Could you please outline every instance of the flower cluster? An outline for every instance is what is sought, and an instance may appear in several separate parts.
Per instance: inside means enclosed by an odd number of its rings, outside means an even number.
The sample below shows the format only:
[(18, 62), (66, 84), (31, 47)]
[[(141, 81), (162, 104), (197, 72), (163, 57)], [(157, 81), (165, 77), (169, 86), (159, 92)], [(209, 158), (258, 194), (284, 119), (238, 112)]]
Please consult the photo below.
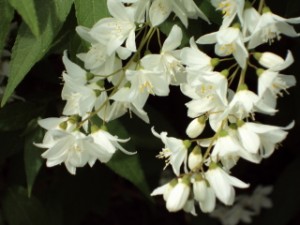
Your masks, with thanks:
[[(269, 51), (263, 52), (256, 51), (255, 48), (266, 43), (270, 44), (279, 39), (282, 34), (292, 37), (300, 36), (289, 23), (300, 23), (300, 18), (286, 19), (272, 13), (262, 0), (257, 9), (247, 1), (233, 0), (210, 1), (215, 8), (223, 13), (223, 21), (218, 31), (201, 36), (195, 41), (194, 36), (190, 40), (190, 46), (182, 48), (180, 54), (185, 73), (185, 80), (179, 84), (182, 93), (191, 99), (186, 105), (187, 109), (187, 116), (192, 119), (186, 130), (189, 140), (184, 140), (171, 137), (167, 137), (166, 131), (159, 134), (153, 129), (152, 131), (155, 136), (161, 139), (165, 146), (158, 156), (160, 158), (166, 158), (166, 164), (171, 166), (176, 178), (154, 190), (151, 195), (163, 195), (167, 209), (171, 212), (182, 210), (196, 215), (195, 205), (199, 205), (202, 212), (214, 212), (217, 199), (225, 205), (232, 205), (235, 201), (235, 188), (246, 188), (250, 185), (230, 175), (230, 171), (242, 159), (255, 163), (260, 163), (262, 159), (269, 157), (286, 137), (289, 129), (293, 128), (294, 122), (284, 127), (264, 124), (255, 120), (255, 115), (259, 113), (270, 116), (275, 115), (278, 111), (276, 102), (278, 97), (296, 84), (295, 76), (281, 73), (294, 62), (292, 54), (288, 49), (285, 59)], [(214, 44), (214, 51), (217, 57), (211, 57), (199, 49), (198, 44)], [(247, 85), (248, 77), (257, 74), (257, 90)], [(202, 138), (201, 135), (205, 129), (210, 129), (214, 134), (208, 137)]]
[[(83, 63), (84, 69), (72, 62), (64, 51), (63, 60), (66, 70), (62, 75), (64, 83), (61, 98), (67, 102), (60, 118), (49, 118), (38, 121), (40, 125), (47, 130), (43, 142), (35, 145), (47, 149), (42, 155), (46, 160), (49, 167), (64, 163), (70, 173), (75, 174), (76, 168), (88, 164), (92, 166), (98, 160), (104, 163), (109, 161), (117, 149), (129, 154), (119, 143), (130, 139), (121, 139), (109, 133), (106, 127), (107, 123), (122, 116), (128, 112), (133, 113), (146, 122), (150, 122), (144, 107), (150, 95), (155, 96), (169, 96), (170, 86), (177, 86), (185, 96), (189, 97), (190, 101), (186, 103), (187, 115), (191, 120), (185, 131), (189, 139), (184, 140), (168, 136), (167, 132), (157, 133), (152, 127), (152, 133), (166, 145), (157, 157), (166, 159), (166, 166), (171, 166), (176, 178), (154, 190), (151, 195), (162, 195), (170, 212), (184, 210), (196, 215), (195, 204), (204, 212), (214, 212), (217, 199), (225, 205), (232, 205), (235, 201), (235, 188), (248, 188), (248, 184), (229, 174), (231, 170), (241, 158), (254, 163), (259, 163), (263, 159), (269, 157), (286, 137), (289, 129), (293, 127), (293, 122), (284, 127), (265, 124), (255, 121), (255, 115), (259, 113), (272, 116), (278, 112), (276, 101), (289, 88), (297, 84), (294, 76), (281, 73), (294, 62), (292, 53), (287, 50), (287, 56), (283, 58), (271, 52), (257, 52), (255, 48), (266, 43), (271, 44), (280, 38), (282, 34), (292, 37), (300, 36), (290, 24), (300, 23), (300, 18), (286, 19), (272, 13), (262, 0), (257, 8), (246, 0), (211, 0), (211, 4), (223, 14), (223, 21), (218, 31), (198, 37), (190, 37), (189, 46), (181, 48), (183, 32), (179, 25), (174, 25), (163, 43), (159, 41), (160, 52), (151, 52), (150, 45), (155, 34), (160, 34), (159, 26), (173, 13), (188, 28), (188, 19), (201, 19), (210, 23), (205, 15), (192, 0), (107, 0), (108, 9), (111, 16), (100, 20), (90, 28), (79, 26), (75, 29), (79, 36), (89, 44), (89, 50), (77, 55)], [(199, 49), (198, 44), (214, 44), (214, 56), (210, 56)], [(257, 73), (257, 89), (252, 88), (247, 82), (249, 76)], [(213, 135), (205, 138), (201, 136), (206, 129), (213, 131)]]

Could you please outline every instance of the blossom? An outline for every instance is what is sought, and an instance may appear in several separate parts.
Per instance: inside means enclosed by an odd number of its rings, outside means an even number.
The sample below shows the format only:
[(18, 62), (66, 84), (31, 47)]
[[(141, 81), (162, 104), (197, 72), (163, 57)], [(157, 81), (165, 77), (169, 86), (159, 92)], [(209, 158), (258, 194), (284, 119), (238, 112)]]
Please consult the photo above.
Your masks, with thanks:
[(175, 186), (178, 182), (177, 179), (173, 179), (173, 180), (165, 184), (154, 189), (152, 193), (149, 195), (154, 196), (159, 195), (163, 195), (164, 200), (165, 200), (166, 202), (169, 197), (171, 191)]
[(213, 189), (209, 186), (208, 185), (207, 181), (201, 177), (198, 176), (194, 179), (193, 184), (193, 192), (195, 200), (199, 203), (199, 206), (202, 211), (202, 212), (206, 213), (207, 212), (211, 212), (214, 210), (216, 203), (216, 197)]
[(248, 48), (251, 49), (255, 48), (260, 45), (264, 43), (268, 43), (270, 44), (275, 41), (274, 40), (275, 38), (280, 39), (280, 34), (282, 34), (286, 35), (290, 37), (296, 37), (300, 35), (295, 31), (294, 27), (289, 24), (289, 23), (293, 24), (297, 24), (300, 23), (300, 17), (287, 19), (272, 13), (269, 8), (265, 8), (263, 13), (260, 18), (251, 36), (248, 44)]
[(236, 187), (243, 188), (247, 188), (249, 185), (234, 177), (228, 174), (222, 169), (213, 162), (212, 162), (210, 167), (208, 171), (205, 172), (205, 177), (208, 181), (210, 185), (213, 189), (218, 199), (226, 205), (232, 205), (234, 201), (235, 193), (233, 186)]
[[(117, 149), (119, 149), (127, 154), (135, 154), (125, 150), (118, 142), (125, 142), (130, 139), (120, 139), (116, 136), (113, 136), (108, 132), (104, 130), (98, 129), (91, 134), (87, 134), (79, 130), (77, 124), (79, 118), (73, 117), (63, 117), (59, 118), (48, 118), (40, 120), (38, 122), (40, 126), (47, 130), (42, 142), (43, 143), (34, 143), (38, 147), (48, 149), (41, 156), (46, 159), (46, 166), (51, 167), (64, 163), (69, 172), (74, 175), (77, 167), (82, 167), (88, 164), (92, 167), (97, 160), (103, 163), (108, 162)], [(91, 130), (95, 130), (93, 126)]]
[(195, 42), (193, 36), (190, 40), (190, 47), (186, 47), (181, 50), (181, 59), (182, 63), (186, 65), (187, 77), (187, 81), (190, 85), (194, 80), (198, 78), (200, 74), (204, 71), (212, 71), (214, 67), (218, 62), (218, 59), (213, 59), (206, 54), (200, 50), (198, 48)]
[(67, 169), (71, 174), (75, 175), (77, 167), (84, 167), (88, 162), (91, 167), (95, 162), (94, 158), (98, 159), (102, 162), (108, 162), (111, 156), (108, 152), (98, 147), (93, 141), (92, 138), (88, 137), (81, 132), (77, 131), (70, 132), (58, 130), (48, 130), (44, 138), (43, 143), (38, 144), (36, 143), (35, 145), (41, 148), (48, 148), (42, 155), (42, 157), (47, 159), (46, 166), (51, 167), (64, 163)]
[(274, 71), (268, 70), (258, 70), (259, 77), (258, 80), (258, 94), (261, 98), (264, 103), (269, 106), (274, 108), (276, 105), (277, 95), (281, 96), (283, 95), (282, 91), (285, 91), (289, 88), (296, 85), (296, 80), (294, 76), (292, 75), (284, 75)]
[[(108, 9), (112, 17), (100, 19), (88, 32), (91, 38), (100, 43), (107, 46), (107, 54), (110, 55), (116, 51), (125, 41), (125, 47), (132, 52), (136, 52), (135, 34), (136, 24), (135, 26), (134, 14), (130, 13), (130, 11), (127, 11), (125, 6), (121, 2), (117, 0), (108, 0), (107, 3)], [(76, 29), (87, 29), (83, 27), (80, 27)]]
[(246, 64), (246, 58), (247, 60), (249, 54), (244, 44), (244, 38), (239, 28), (235, 26), (231, 27), (225, 28), (219, 30), (219, 31), (204, 35), (199, 38), (196, 42), (199, 44), (211, 44), (216, 43), (215, 48), (215, 53), (220, 56), (227, 56), (232, 54), (240, 66), (240, 67), (245, 68)]
[(259, 20), (261, 15), (259, 13), (248, 1), (245, 4), (245, 8), (243, 14), (243, 20), (244, 22), (242, 27), (243, 33), (244, 36), (251, 35), (254, 31), (257, 24)]
[(183, 208), (187, 202), (190, 192), (190, 186), (189, 182), (187, 178), (183, 177), (178, 179), (178, 182), (170, 192), (168, 197), (166, 201), (166, 206), (169, 212), (176, 212), (182, 209), (184, 209)]
[(152, 130), (153, 135), (161, 139), (165, 146), (162, 150), (159, 155), (159, 158), (167, 158), (166, 163), (166, 167), (169, 163), (171, 165), (174, 173), (178, 176), (179, 176), (180, 172), (180, 168), (183, 163), (184, 163), (184, 168), (186, 172), (187, 170), (187, 152), (188, 152), (187, 148), (189, 147), (190, 143), (185, 142), (182, 140), (172, 137), (167, 137), (167, 132), (161, 132), (161, 134), (159, 134), (155, 131), (153, 127), (152, 126), (151, 132)]
[(198, 79), (194, 81), (191, 85), (187, 84), (181, 85), (181, 90), (184, 94), (193, 99), (185, 105), (188, 107), (188, 116), (192, 118), (198, 117), (202, 115), (207, 112), (220, 111), (215, 109), (224, 108), (227, 104), (227, 90), (228, 84), (227, 80), (225, 76), (218, 72), (203, 72), (203, 75), (198, 77)]
[(230, 25), (237, 15), (239, 20), (242, 25), (243, 23), (243, 13), (245, 1), (243, 0), (211, 0), (212, 5), (216, 8), (216, 9), (221, 11), (223, 15), (223, 20), (221, 28), (226, 28), (230, 26)]
[(187, 15), (182, 7), (180, 7), (179, 2), (176, 0), (154, 0), (151, 5), (149, 11), (149, 16), (151, 23), (153, 27), (160, 25), (162, 23), (168, 18), (172, 11), (177, 15), (183, 24), (187, 27), (188, 23), (187, 19)]
[(207, 17), (199, 8), (195, 3), (194, 0), (179, 0), (180, 4), (181, 4), (182, 8), (184, 8), (186, 13), (189, 18), (197, 19), (197, 17), (201, 18), (207, 22), (209, 23), (209, 21)]
[(242, 119), (247, 117), (251, 114), (255, 112), (260, 112), (266, 114), (272, 115), (278, 111), (274, 109), (274, 108), (270, 106), (265, 104), (258, 95), (257, 95), (253, 92), (249, 90), (248, 89), (247, 85), (243, 84), (237, 92), (233, 97), (227, 108), (223, 114), (224, 117), (230, 115), (228, 116), (232, 115), (235, 118)]
[(81, 116), (85, 116), (89, 112), (91, 112), (95, 104), (97, 96), (95, 90), (101, 90), (101, 88), (95, 84), (91, 85), (87, 84), (87, 72), (74, 63), (69, 60), (67, 56), (66, 52), (64, 52), (63, 61), (66, 67), (67, 72), (63, 72), (63, 78), (65, 83), (61, 95), (63, 100), (66, 100), (67, 102), (64, 108), (63, 113), (65, 115), (73, 115), (77, 114)]
[(165, 78), (164, 79), (170, 84), (177, 85), (185, 81), (185, 72), (182, 63), (180, 59), (180, 50), (175, 50), (180, 46), (182, 39), (182, 30), (178, 25), (174, 25), (171, 30), (166, 40), (165, 40), (161, 49), (160, 54), (149, 54), (145, 56), (141, 59), (141, 64), (146, 68), (151, 71), (155, 71), (162, 74)]

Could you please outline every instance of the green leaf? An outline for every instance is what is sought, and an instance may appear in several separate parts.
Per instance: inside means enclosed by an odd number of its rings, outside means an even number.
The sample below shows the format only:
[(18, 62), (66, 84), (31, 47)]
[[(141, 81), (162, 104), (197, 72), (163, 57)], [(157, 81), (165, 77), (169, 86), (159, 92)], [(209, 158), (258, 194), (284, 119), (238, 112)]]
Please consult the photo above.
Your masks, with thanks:
[(109, 12), (107, 8), (107, 1), (105, 0), (88, 0), (90, 1), (82, 0), (75, 0), (76, 17), (79, 25), (90, 27), (96, 23), (96, 22), (102, 18), (110, 16)]
[(0, 0), (0, 26), (1, 30), (0, 35), (0, 53), (1, 53), (5, 45), (6, 39), (10, 29), (10, 25), (14, 15), (14, 11), (12, 7), (9, 5), (8, 0)]
[(33, 0), (9, 0), (9, 1), (12, 6), (21, 16), (24, 21), (28, 26), (33, 34), (37, 37), (38, 37), (40, 33), (39, 28), (39, 23), (35, 7), (35, 1)]
[(37, 122), (38, 121), (34, 120), (29, 124), (28, 129), (34, 130), (28, 134), (25, 138), (24, 155), (25, 170), (26, 174), (27, 184), (28, 195), (30, 198), (32, 190), (37, 174), (38, 174), (43, 163), (43, 161), (41, 157), (41, 149), (36, 147), (33, 143), (38, 143), (42, 141), (44, 133), (43, 134), (43, 129), (38, 126), (37, 127)]
[(51, 1), (36, 1), (36, 6), (39, 10), (37, 11), (38, 15), (38, 21), (40, 21), (41, 33), (40, 37), (35, 37), (31, 32), (29, 28), (23, 23), (21, 24), (12, 52), (12, 58), (10, 66), (10, 74), (8, 82), (1, 104), (3, 106), (7, 101), (10, 96), (29, 71), (48, 51), (51, 47), (52, 43), (63, 24), (66, 18), (70, 11), (73, 1), (74, 0), (53, 0)]
[(43, 110), (42, 108), (38, 108), (34, 105), (26, 102), (17, 102), (8, 105), (5, 107), (0, 109), (0, 131), (10, 131), (22, 129), (26, 127), (28, 122), (32, 119), (38, 116)]
[(213, 7), (210, 0), (196, 0), (195, 2), (199, 7), (205, 14), (211, 22), (217, 24), (217, 25), (221, 25), (222, 21), (222, 14)]
[[(147, 183), (137, 154), (133, 155), (127, 155), (122, 152), (118, 151), (113, 157), (107, 164), (109, 168), (119, 175), (133, 183), (136, 186), (148, 197), (150, 192), (149, 193), (149, 188)], [(114, 121), (109, 123), (109, 132), (117, 135), (121, 138), (128, 138), (129, 136), (123, 125), (116, 121)], [(134, 152), (135, 148), (132, 143), (133, 142), (128, 142), (128, 144), (124, 145), (126, 150)]]
[(9, 188), (5, 194), (2, 204), (4, 215), (9, 225), (49, 225), (47, 218), (46, 213), (41, 203), (38, 199), (34, 197), (28, 198), (27, 193), (25, 189), (21, 187), (14, 188)]
[(300, 187), (300, 180), (298, 179), (299, 175), (300, 167), (300, 157), (298, 157), (281, 173), (277, 182), (274, 187), (273, 196), (273, 206), (271, 209), (267, 209), (264, 214), (259, 217), (253, 221), (253, 224), (269, 224), (284, 225), (288, 224), (295, 217), (293, 216), (299, 215), (300, 209), (300, 197), (299, 193)]

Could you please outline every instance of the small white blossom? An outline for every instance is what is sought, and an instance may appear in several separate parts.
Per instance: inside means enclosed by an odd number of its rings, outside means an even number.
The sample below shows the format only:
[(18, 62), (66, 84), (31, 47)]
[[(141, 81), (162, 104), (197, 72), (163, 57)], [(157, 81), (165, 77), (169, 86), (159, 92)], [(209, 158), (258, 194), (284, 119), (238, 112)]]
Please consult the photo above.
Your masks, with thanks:
[(219, 31), (204, 35), (199, 38), (196, 42), (199, 44), (212, 44), (216, 43), (215, 48), (215, 53), (220, 56), (228, 56), (232, 54), (240, 66), (240, 67), (245, 68), (246, 64), (246, 60), (248, 57), (248, 52), (244, 44), (244, 38), (239, 28), (237, 27), (229, 27), (222, 29), (222, 27)]
[(212, 5), (216, 8), (216, 9), (221, 11), (223, 15), (223, 20), (221, 28), (226, 28), (230, 26), (232, 22), (235, 18), (237, 15), (241, 24), (243, 24), (243, 13), (245, 1), (243, 0), (211, 0)]
[(289, 24), (289, 23), (293, 24), (297, 24), (300, 23), (300, 17), (287, 19), (274, 14), (267, 7), (263, 10), (265, 11), (261, 16), (251, 36), (249, 41), (248, 48), (251, 49), (255, 48), (260, 45), (264, 43), (268, 43), (270, 44), (274, 42), (274, 38), (279, 40), (281, 38), (280, 34), (283, 34), (290, 37), (296, 37), (300, 35), (295, 31), (294, 27)]
[(216, 165), (212, 162), (209, 170), (205, 173), (205, 177), (208, 181), (210, 185), (213, 189), (218, 199), (226, 205), (232, 205), (234, 201), (235, 193), (233, 186), (236, 187), (243, 188), (247, 188), (249, 185), (234, 177), (228, 174), (222, 169), (218, 166)]
[(159, 155), (159, 158), (166, 158), (166, 166), (170, 164), (172, 167), (174, 173), (178, 176), (179, 176), (180, 172), (180, 168), (183, 163), (184, 163), (184, 170), (187, 171), (187, 152), (188, 154), (187, 144), (182, 140), (172, 137), (167, 137), (167, 133), (165, 132), (161, 132), (161, 134), (159, 134), (155, 131), (153, 127), (152, 126), (151, 132), (152, 130), (153, 135), (161, 139), (165, 146), (162, 150)]
[(178, 179), (178, 182), (170, 192), (168, 197), (166, 201), (166, 208), (171, 212), (176, 212), (182, 209), (184, 209), (183, 208), (187, 202), (190, 192), (190, 185), (188, 180), (184, 177)]

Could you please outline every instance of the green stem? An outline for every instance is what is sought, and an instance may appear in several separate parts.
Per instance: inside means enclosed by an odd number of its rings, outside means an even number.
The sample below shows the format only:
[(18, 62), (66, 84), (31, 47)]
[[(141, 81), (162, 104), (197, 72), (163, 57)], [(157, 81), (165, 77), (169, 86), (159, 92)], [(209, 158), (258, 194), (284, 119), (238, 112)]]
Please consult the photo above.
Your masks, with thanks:
[(261, 15), (264, 5), (265, 5), (265, 1), (264, 0), (260, 0), (258, 8), (258, 11)]

